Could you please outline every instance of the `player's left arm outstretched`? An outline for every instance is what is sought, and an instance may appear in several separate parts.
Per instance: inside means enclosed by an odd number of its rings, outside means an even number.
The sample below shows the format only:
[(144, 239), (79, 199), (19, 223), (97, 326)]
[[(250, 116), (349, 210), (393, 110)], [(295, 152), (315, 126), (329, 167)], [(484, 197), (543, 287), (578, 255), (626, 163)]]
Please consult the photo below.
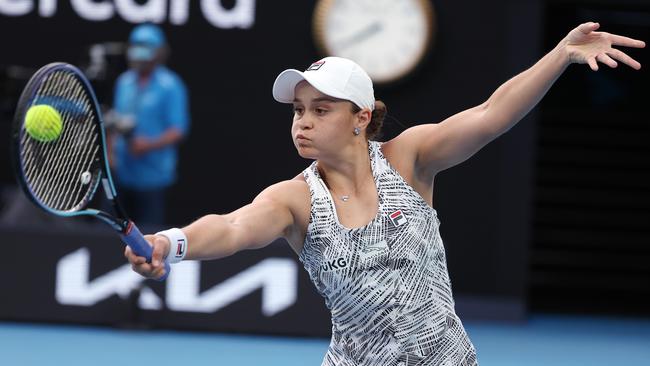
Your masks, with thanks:
[(645, 47), (645, 42), (626, 37), (598, 31), (599, 23), (583, 23), (574, 29), (550, 52), (530, 68), (514, 77), (499, 87), (484, 103), (459, 113), (437, 124), (428, 124), (416, 126), (407, 130), (393, 141), (402, 149), (410, 152), (419, 172), (425, 171), (426, 179), (431, 178), (438, 172), (462, 162), (470, 157), (488, 143), (507, 131), (526, 115), (541, 99), (566, 68), (573, 63), (588, 64), (592, 70), (597, 71), (599, 62), (615, 69), (620, 61), (636, 70), (641, 68), (641, 64), (614, 46), (641, 48)]

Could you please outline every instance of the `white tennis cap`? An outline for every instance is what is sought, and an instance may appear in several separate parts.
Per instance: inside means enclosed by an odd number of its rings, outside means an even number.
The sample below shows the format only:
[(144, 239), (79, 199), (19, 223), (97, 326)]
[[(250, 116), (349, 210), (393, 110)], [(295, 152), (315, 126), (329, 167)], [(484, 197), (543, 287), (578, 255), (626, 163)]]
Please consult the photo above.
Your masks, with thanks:
[(282, 103), (292, 103), (295, 98), (295, 87), (300, 81), (305, 80), (322, 93), (335, 98), (351, 101), (360, 108), (374, 110), (374, 93), (371, 79), (363, 69), (353, 61), (339, 57), (326, 57), (312, 64), (303, 72), (293, 69), (288, 69), (279, 74), (273, 85), (273, 98)]

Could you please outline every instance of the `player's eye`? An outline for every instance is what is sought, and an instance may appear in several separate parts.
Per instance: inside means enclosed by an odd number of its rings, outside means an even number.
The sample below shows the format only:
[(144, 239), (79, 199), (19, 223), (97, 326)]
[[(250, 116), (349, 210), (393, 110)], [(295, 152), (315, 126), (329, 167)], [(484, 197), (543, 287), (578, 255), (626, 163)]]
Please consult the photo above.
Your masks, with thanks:
[(319, 115), (325, 114), (327, 111), (326, 109), (322, 108), (315, 108), (315, 113)]
[(293, 113), (297, 115), (302, 115), (304, 111), (304, 109), (303, 108), (298, 106), (294, 106), (293, 109)]

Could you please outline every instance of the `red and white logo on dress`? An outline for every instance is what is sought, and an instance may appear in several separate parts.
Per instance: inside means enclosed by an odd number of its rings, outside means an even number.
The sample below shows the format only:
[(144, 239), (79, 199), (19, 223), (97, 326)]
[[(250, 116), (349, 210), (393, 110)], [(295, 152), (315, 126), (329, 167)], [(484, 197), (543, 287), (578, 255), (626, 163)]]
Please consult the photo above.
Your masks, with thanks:
[(398, 227), (407, 223), (407, 220), (405, 216), (402, 212), (401, 209), (390, 214), (389, 217), (394, 226)]

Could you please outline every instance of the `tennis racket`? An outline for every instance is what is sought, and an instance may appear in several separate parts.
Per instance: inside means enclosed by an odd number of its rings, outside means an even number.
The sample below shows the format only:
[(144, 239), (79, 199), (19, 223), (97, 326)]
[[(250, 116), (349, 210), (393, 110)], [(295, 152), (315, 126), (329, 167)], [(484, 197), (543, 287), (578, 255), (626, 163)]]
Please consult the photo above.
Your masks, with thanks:
[[(90, 84), (81, 71), (72, 65), (63, 63), (52, 63), (41, 68), (31, 77), (22, 93), (17, 106), (12, 133), (12, 149), (15, 172), (19, 183), (28, 198), (39, 207), (52, 214), (67, 217), (86, 215), (95, 217), (107, 223), (118, 232), (121, 240), (137, 254), (151, 261), (152, 249), (135, 224), (128, 217), (119, 203), (117, 193), (112, 180), (107, 157), (104, 125), (96, 97)], [(25, 126), (26, 116), (31, 107), (45, 105), (55, 110), (48, 117), (62, 122), (60, 133), (56, 138), (45, 141), (34, 137), (34, 132), (28, 133)], [(101, 185), (115, 213), (111, 214), (87, 206)], [(170, 273), (169, 263), (165, 263), (166, 272), (161, 281)], [(29, 122), (39, 122), (32, 119), (40, 117), (32, 115)]]

